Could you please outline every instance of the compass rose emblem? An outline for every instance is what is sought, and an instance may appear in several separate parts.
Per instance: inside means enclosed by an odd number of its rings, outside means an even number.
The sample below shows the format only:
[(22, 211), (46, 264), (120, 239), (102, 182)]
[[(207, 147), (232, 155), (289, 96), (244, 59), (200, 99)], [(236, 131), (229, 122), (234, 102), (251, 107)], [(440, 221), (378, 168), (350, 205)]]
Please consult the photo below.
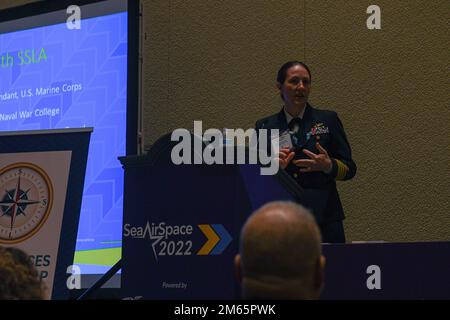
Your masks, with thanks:
[(0, 169), (0, 244), (11, 244), (21, 242), (27, 239), (36, 233), (43, 225), (47, 219), (52, 206), (53, 196), (53, 190), (51, 182), (46, 172), (36, 165), (29, 163), (16, 163)]

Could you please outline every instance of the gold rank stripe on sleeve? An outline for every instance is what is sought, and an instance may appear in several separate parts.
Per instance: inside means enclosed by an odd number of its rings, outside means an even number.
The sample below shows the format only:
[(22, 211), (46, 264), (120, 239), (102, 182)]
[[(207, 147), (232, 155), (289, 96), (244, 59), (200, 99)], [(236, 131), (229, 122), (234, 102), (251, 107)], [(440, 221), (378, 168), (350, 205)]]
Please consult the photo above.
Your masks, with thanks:
[(348, 166), (346, 165), (341, 161), (336, 159), (337, 167), (337, 171), (336, 180), (343, 180), (348, 172), (349, 170)]

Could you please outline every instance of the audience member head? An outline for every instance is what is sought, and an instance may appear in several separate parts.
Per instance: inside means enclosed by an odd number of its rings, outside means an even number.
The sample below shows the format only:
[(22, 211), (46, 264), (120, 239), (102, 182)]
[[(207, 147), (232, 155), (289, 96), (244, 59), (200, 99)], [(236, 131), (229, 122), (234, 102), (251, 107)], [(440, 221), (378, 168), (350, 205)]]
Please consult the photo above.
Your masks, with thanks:
[(241, 282), (241, 294), (244, 299), (318, 299), (323, 286), (323, 278), (325, 259), (321, 253), (321, 238), (319, 229), (313, 217), (308, 210), (292, 202), (272, 202), (263, 206), (252, 214), (243, 227), (241, 233), (239, 254), (235, 258), (235, 264), (238, 276)]
[(0, 300), (29, 300), (44, 299), (44, 288), (40, 280), (38, 272), (27, 254), (23, 251), (19, 249), (11, 247), (0, 247)]

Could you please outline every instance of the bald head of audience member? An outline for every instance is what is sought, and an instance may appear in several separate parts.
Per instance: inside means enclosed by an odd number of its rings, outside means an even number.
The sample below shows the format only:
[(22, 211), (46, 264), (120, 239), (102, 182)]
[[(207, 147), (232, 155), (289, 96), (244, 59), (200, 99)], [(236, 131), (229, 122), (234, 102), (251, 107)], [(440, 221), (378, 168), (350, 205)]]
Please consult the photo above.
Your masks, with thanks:
[(318, 299), (323, 286), (325, 259), (321, 253), (321, 238), (319, 229), (313, 217), (308, 210), (292, 202), (273, 202), (265, 205), (253, 213), (246, 222), (241, 232), (240, 245), (240, 252), (235, 258), (235, 265), (241, 284), (241, 293), (243, 299), (293, 299), (297, 300), (310, 299)]

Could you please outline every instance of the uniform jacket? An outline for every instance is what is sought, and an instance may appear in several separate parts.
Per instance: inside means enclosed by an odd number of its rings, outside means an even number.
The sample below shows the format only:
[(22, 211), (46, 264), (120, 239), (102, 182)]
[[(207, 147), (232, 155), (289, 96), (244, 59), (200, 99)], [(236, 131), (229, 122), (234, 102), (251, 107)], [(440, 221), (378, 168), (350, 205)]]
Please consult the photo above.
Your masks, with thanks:
[[(327, 223), (344, 219), (345, 218), (341, 202), (336, 187), (336, 180), (347, 180), (353, 178), (356, 172), (356, 165), (352, 158), (351, 149), (349, 144), (342, 124), (336, 112), (332, 111), (316, 109), (307, 104), (301, 123), (299, 134), (299, 148), (297, 149), (295, 159), (308, 159), (310, 158), (301, 151), (302, 147), (314, 153), (319, 153), (315, 146), (317, 141), (327, 151), (332, 161), (332, 170), (328, 175), (322, 172), (300, 173), (298, 167), (291, 163), (287, 166), (286, 170), (296, 181), (303, 189), (319, 189), (326, 190), (325, 195), (326, 206), (321, 214), (314, 213), (319, 224)], [(278, 113), (260, 120), (256, 122), (256, 129), (279, 129), (280, 134), (288, 129), (286, 117), (283, 109)]]

